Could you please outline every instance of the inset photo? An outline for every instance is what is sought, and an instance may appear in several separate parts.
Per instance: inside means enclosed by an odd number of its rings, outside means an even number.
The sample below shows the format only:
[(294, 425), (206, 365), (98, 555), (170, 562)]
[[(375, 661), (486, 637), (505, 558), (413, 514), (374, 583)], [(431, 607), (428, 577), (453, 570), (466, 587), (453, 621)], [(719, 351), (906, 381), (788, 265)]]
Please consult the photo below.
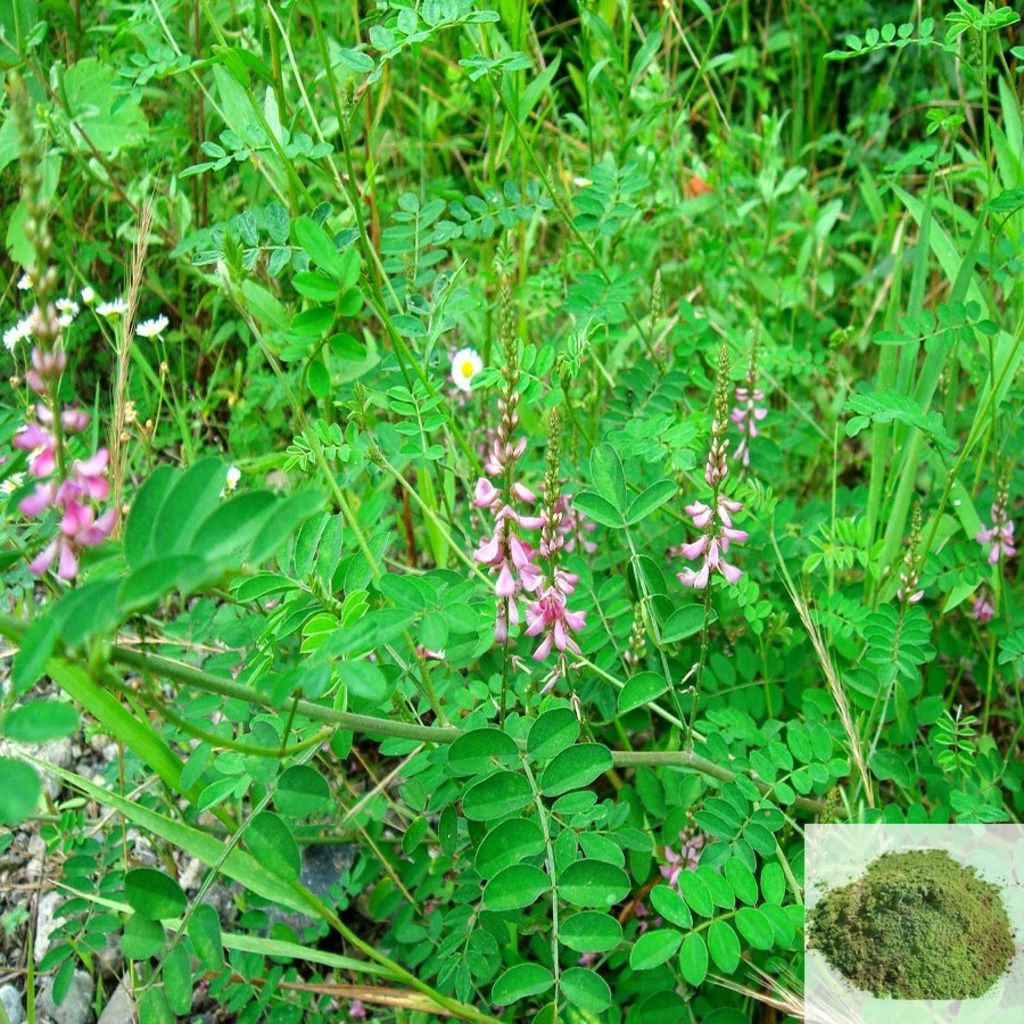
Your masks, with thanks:
[(809, 825), (806, 845), (805, 1024), (917, 1024), (958, 1021), (974, 1024), (1003, 1024), (1024, 1014), (1024, 826), (1015, 824), (939, 825), (836, 825)]

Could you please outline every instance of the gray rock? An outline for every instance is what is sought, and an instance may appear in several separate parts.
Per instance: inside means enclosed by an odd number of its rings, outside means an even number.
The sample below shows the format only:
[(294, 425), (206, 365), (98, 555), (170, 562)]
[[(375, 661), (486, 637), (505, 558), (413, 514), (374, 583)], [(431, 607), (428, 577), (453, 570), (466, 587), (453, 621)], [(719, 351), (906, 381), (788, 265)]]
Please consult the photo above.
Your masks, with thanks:
[[(333, 903), (329, 892), (335, 884), (340, 884), (344, 872), (352, 867), (358, 852), (358, 847), (353, 844), (316, 844), (305, 848), (302, 853), (300, 881), (304, 886), (329, 905)], [(293, 929), (298, 936), (302, 936), (304, 928), (315, 920), (312, 916), (295, 911), (283, 912), (272, 906), (268, 911), (268, 917), (271, 923), (284, 923)]]
[[(74, 760), (73, 746), (70, 738), (65, 737), (42, 744), (35, 752), (40, 760), (51, 763), (61, 768), (70, 768)], [(59, 796), (64, 783), (54, 775), (44, 772), (43, 776), (46, 789), (51, 799), (56, 800)]]
[(39, 834), (33, 834), (28, 843), (28, 851), (29, 859), (25, 866), (25, 874), (28, 881), (37, 883), (42, 878), (44, 863), (46, 856), (46, 843)]
[(126, 984), (126, 980), (122, 980), (108, 1001), (99, 1019), (98, 1024), (133, 1024), (137, 1019), (135, 1004), (130, 991), (130, 984)]
[(40, 1014), (50, 1019), (55, 1024), (89, 1024), (93, 1019), (92, 1001), (95, 989), (95, 984), (91, 976), (86, 971), (75, 971), (70, 985), (61, 1004), (55, 1004), (53, 997), (53, 978), (47, 978), (36, 1005)]
[(0, 987), (0, 1000), (10, 1024), (23, 1024), (25, 1016), (20, 993), (13, 985), (8, 984)]
[(52, 932), (63, 923), (61, 918), (55, 918), (55, 914), (61, 901), (61, 896), (55, 891), (50, 891), (43, 895), (39, 901), (37, 912), (34, 945), (35, 962), (40, 963), (50, 948)]

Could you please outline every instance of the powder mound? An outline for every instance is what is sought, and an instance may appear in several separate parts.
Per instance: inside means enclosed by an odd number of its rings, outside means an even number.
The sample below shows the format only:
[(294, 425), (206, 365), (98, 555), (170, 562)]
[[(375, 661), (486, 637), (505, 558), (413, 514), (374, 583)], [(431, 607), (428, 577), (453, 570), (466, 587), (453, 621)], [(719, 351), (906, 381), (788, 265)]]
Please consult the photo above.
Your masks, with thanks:
[(1009, 920), (997, 887), (982, 880), (972, 868), (964, 867), (941, 850), (919, 850), (885, 854), (871, 863), (858, 881), (829, 891), (809, 914), (809, 943), (857, 988), (877, 996), (905, 999), (961, 1000), (982, 996), (1008, 968), (1015, 951)]

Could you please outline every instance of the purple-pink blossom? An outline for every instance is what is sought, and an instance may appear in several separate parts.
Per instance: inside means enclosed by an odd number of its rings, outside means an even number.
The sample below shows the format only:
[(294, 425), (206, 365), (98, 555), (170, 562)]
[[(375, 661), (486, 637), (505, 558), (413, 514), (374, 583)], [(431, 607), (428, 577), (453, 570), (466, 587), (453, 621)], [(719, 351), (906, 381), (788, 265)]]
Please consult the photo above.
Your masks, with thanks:
[(1007, 560), (1015, 556), (1017, 552), (1015, 544), (1015, 523), (1009, 516), (1007, 508), (1007, 495), (1001, 491), (991, 508), (992, 527), (982, 527), (976, 534), (977, 543), (988, 546), (988, 563), (993, 566), (1001, 560)]
[(986, 591), (982, 590), (974, 599), (969, 614), (971, 618), (982, 624), (989, 622), (995, 616), (995, 609)]
[(585, 612), (573, 612), (568, 609), (566, 597), (554, 584), (545, 590), (536, 601), (529, 604), (526, 611), (527, 625), (525, 635), (533, 637), (544, 633), (544, 638), (535, 651), (533, 657), (539, 661), (546, 659), (553, 647), (560, 652), (570, 651), (578, 655), (582, 651), (572, 635), (585, 627)]
[(719, 495), (714, 508), (699, 501), (686, 506), (686, 511), (695, 526), (703, 530), (703, 534), (694, 542), (682, 545), (679, 550), (683, 557), (692, 561), (700, 559), (702, 564), (696, 570), (688, 567), (676, 575), (684, 586), (703, 589), (708, 586), (711, 573), (717, 571), (730, 583), (735, 583), (742, 575), (742, 571), (724, 559), (731, 543), (742, 543), (748, 539), (748, 532), (732, 527), (732, 515), (742, 510), (742, 503)]
[(734, 457), (741, 462), (743, 466), (750, 466), (750, 441), (758, 435), (757, 424), (768, 415), (768, 408), (756, 405), (764, 400), (764, 394), (761, 389), (749, 386), (737, 386), (735, 392), (736, 404), (730, 415), (730, 419), (736, 426), (742, 438), (736, 449)]
[[(60, 443), (53, 411), (41, 401), (33, 407), (33, 417), (14, 435), (12, 445), (30, 453), (28, 471), (37, 481), (33, 492), (20, 502), (19, 509), (25, 517), (33, 518), (52, 508), (60, 514), (59, 533), (29, 563), (32, 572), (40, 576), (56, 562), (58, 578), (70, 580), (78, 575), (80, 550), (101, 544), (114, 528), (116, 517), (114, 508), (101, 513), (95, 506), (108, 498), (107, 468), (109, 457), (107, 448), (101, 448), (84, 460), (75, 460), (69, 468), (61, 463), (58, 453)], [(34, 348), (32, 355), (33, 370), (28, 374), (30, 386), (42, 397), (48, 393), (48, 382), (63, 372), (65, 361), (61, 350), (45, 354)], [(88, 413), (74, 406), (59, 410), (60, 433), (65, 436), (80, 433), (89, 423)]]
[(670, 887), (679, 892), (679, 878), (684, 870), (695, 870), (699, 863), (700, 855), (706, 843), (706, 837), (694, 828), (687, 828), (679, 832), (679, 849), (667, 845), (663, 852), (667, 863), (659, 866), (660, 873)]

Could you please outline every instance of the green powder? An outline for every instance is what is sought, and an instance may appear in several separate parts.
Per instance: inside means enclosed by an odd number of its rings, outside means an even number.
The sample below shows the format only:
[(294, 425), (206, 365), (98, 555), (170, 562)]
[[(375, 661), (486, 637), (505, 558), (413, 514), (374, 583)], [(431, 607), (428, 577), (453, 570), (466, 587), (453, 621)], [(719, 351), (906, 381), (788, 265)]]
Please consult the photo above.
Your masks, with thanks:
[(980, 879), (973, 869), (960, 865), (941, 850), (921, 850), (886, 854), (873, 861), (859, 880), (828, 892), (809, 914), (809, 943), (859, 989), (880, 996), (901, 999), (960, 1000), (982, 996), (1007, 969), (1015, 951), (1009, 920), (997, 887)]

